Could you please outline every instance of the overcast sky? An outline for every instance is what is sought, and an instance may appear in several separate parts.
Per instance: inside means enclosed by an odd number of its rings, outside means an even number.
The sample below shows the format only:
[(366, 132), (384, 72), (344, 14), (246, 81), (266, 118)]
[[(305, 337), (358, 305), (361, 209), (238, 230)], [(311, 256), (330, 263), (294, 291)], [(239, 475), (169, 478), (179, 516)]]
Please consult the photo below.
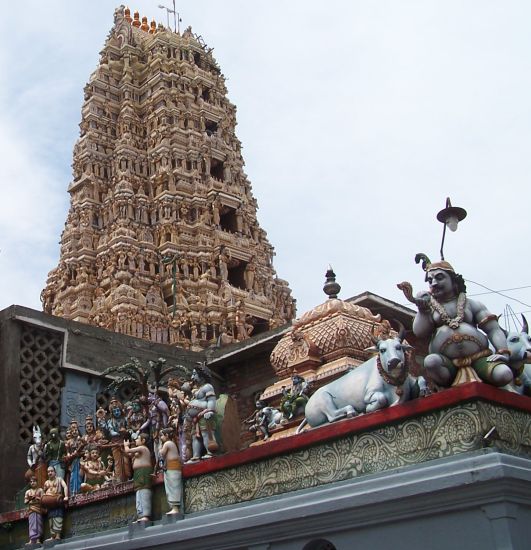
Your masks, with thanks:
[[(327, 265), (332, 264), (342, 288), (343, 298), (368, 290), (405, 304), (395, 284), (408, 279), (416, 291), (424, 287), (423, 274), (412, 258), (420, 251), (437, 260), (443, 226), (435, 218), (448, 196), (469, 214), (456, 233), (447, 234), (445, 256), (468, 281), (469, 295), (485, 292), (477, 283), (496, 290), (530, 286), (529, 238), (531, 153), (531, 3), (524, 1), (362, 0), (317, 2), (310, 0), (179, 0), (182, 29), (189, 25), (206, 40), (226, 77), (230, 100), (237, 105), (237, 134), (242, 142), (246, 169), (259, 204), (258, 219), (276, 250), (275, 267), (279, 276), (288, 280), (298, 303), (298, 316), (326, 299), (321, 290)], [(60, 234), (68, 211), (73, 146), (78, 135), (84, 86), (97, 64), (118, 3), (105, 0), (29, 0), (2, 4), (5, 30), (0, 52), (0, 151), (2, 167), (0, 213), (0, 309), (15, 303), (40, 309), (39, 295), (48, 273), (58, 263)], [(531, 311), (531, 287), (504, 292), (510, 299), (491, 294), (477, 297), (499, 315), (508, 303), (515, 312)], [(171, 6), (171, 0), (138, 1), (130, 8), (166, 24), (166, 12), (157, 8), (159, 1)]]

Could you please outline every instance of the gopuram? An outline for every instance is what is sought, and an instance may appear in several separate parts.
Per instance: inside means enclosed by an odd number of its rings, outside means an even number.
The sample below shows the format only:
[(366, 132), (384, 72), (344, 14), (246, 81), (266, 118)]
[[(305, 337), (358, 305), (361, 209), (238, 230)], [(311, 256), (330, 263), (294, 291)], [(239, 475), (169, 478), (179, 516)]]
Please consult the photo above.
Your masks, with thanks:
[(103, 48), (99, 64), (86, 86), (79, 137), (73, 153), (73, 180), (68, 189), (72, 201), (61, 240), (59, 265), (51, 271), (41, 296), (44, 312), (145, 339), (199, 350), (221, 339), (226, 343), (241, 340), (292, 320), (296, 310), (287, 282), (277, 277), (272, 264), (274, 251), (256, 217), (257, 203), (244, 169), (240, 142), (235, 134), (236, 108), (228, 99), (224, 76), (204, 41), (189, 28), (180, 35), (135, 14), (132, 18), (128, 9), (116, 10), (115, 24)]
[[(423, 253), (414, 258), (422, 267), (415, 281), (399, 283), (412, 309), (367, 291), (344, 300), (332, 266), (325, 272), (324, 301), (294, 320), (294, 303), (286, 282), (276, 278), (271, 262), (272, 249), (256, 222), (256, 210), (234, 132), (234, 108), (226, 99), (222, 76), (203, 40), (187, 29), (181, 36), (120, 6), (97, 68), (87, 87), (79, 142), (75, 146), (71, 208), (61, 243), (61, 259), (42, 294), (43, 313), (16, 304), (0, 312), (0, 372), (2, 383), (0, 447), (0, 549), (9, 550), (44, 548), (126, 550), (347, 550), (358, 548), (385, 550), (528, 550), (531, 537), (531, 338), (525, 316), (511, 330), (483, 303), (469, 296), (459, 268), (443, 258), (433, 262)], [(461, 212), (448, 201), (445, 213)]]

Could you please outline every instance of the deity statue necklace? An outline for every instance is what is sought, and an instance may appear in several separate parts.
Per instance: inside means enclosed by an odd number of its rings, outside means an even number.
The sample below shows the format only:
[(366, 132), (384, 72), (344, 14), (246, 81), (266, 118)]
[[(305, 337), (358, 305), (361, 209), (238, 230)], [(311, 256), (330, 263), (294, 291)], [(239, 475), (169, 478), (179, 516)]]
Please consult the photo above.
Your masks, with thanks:
[(456, 316), (453, 318), (451, 318), (443, 305), (436, 300), (431, 294), (430, 299), (430, 304), (433, 310), (435, 310), (440, 316), (442, 321), (452, 329), (457, 329), (464, 318), (466, 299), (466, 295), (464, 292), (460, 292), (457, 299)]

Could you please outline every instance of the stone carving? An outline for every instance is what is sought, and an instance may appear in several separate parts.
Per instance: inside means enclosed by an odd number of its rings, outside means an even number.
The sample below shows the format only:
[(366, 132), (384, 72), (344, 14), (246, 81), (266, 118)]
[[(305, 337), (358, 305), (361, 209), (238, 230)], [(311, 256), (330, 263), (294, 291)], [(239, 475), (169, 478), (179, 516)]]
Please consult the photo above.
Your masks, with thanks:
[(381, 322), (381, 316), (372, 314), (368, 309), (337, 299), (330, 299), (306, 313), (294, 322), (292, 331), (284, 336), (271, 354), (271, 363), (278, 376), (282, 378), (291, 375), (290, 371), (299, 361), (303, 363), (309, 361), (316, 364), (331, 361), (339, 357), (348, 356), (363, 360), (367, 358), (365, 350), (372, 342), (371, 338), (373, 327)]
[[(86, 87), (80, 137), (73, 151), (73, 180), (69, 188), (71, 203), (61, 241), (60, 262), (50, 273), (40, 299), (46, 312), (157, 342), (198, 349), (228, 340), (219, 338), (221, 325), (234, 341), (248, 338), (257, 326), (280, 325), (291, 320), (296, 312), (287, 282), (277, 278), (271, 262), (273, 250), (256, 219), (257, 205), (244, 169), (240, 144), (235, 134), (234, 106), (227, 100), (224, 79), (209, 48), (192, 33), (179, 34), (131, 16), (120, 9), (115, 14), (115, 24), (102, 51), (100, 63)], [(171, 76), (163, 95), (154, 92), (150, 84), (159, 72)], [(237, 312), (231, 299), (207, 302), (210, 294), (236, 296), (241, 305)], [(197, 319), (199, 305), (207, 308), (202, 322)], [(116, 66), (123, 66), (123, 76), (116, 81)], [(197, 296), (195, 303), (186, 304), (191, 294)], [(177, 316), (181, 327), (176, 331), (173, 324)], [(164, 258), (172, 258), (171, 266), (165, 264)], [(202, 76), (190, 80), (191, 72)], [(174, 53), (187, 51), (185, 57)]]
[(183, 430), (185, 449), (184, 459), (189, 462), (195, 462), (203, 458), (211, 458), (219, 447), (215, 434), (216, 418), (216, 395), (212, 383), (210, 370), (204, 365), (198, 364), (192, 372), (192, 381), (195, 385), (184, 415)]
[(159, 467), (164, 473), (164, 482), (166, 497), (170, 509), (167, 515), (172, 515), (179, 514), (182, 495), (182, 467), (179, 452), (176, 444), (174, 440), (174, 432), (172, 428), (166, 428), (161, 431), (162, 448), (160, 450)]
[(282, 412), (275, 408), (268, 406), (264, 401), (258, 400), (256, 402), (256, 411), (252, 414), (251, 418), (244, 422), (250, 425), (248, 430), (256, 433), (257, 438), (262, 438), (263, 441), (267, 441), (271, 435), (271, 431), (287, 422)]
[(191, 513), (285, 493), (390, 470), (480, 449), (484, 447), (483, 436), (495, 425), (500, 436), (495, 445), (504, 452), (531, 457), (531, 415), (525, 412), (508, 409), (498, 405), (475, 401), (405, 419), (399, 423), (386, 425), (295, 451), (287, 455), (274, 457), (187, 479), (185, 486), (185, 512)]
[(28, 508), (29, 544), (36, 544), (40, 543), (43, 535), (43, 516), (42, 497), (44, 493), (43, 489), (38, 486), (36, 475), (32, 475), (29, 480), (30, 488), (25, 492), (24, 501)]
[[(497, 317), (489, 312), (483, 304), (466, 296), (466, 288), (463, 277), (456, 273), (451, 265), (445, 260), (433, 263), (423, 254), (417, 254), (415, 259), (418, 264), (421, 260), (430, 291), (421, 291), (413, 298), (411, 285), (405, 282), (398, 285), (404, 292), (407, 298), (419, 308), (412, 327), (415, 335), (421, 338), (430, 338), (429, 352), (424, 361), (425, 374), (427, 379), (438, 386), (445, 387), (458, 385), (470, 381), (484, 381), (497, 386), (503, 386), (513, 381), (513, 374), (508, 364), (510, 354), (505, 336), (498, 323)], [(489, 341), (496, 351), (492, 352), (489, 347)]]
[(131, 448), (128, 440), (124, 440), (124, 450), (126, 454), (132, 456), (133, 479), (136, 499), (137, 522), (146, 522), (151, 519), (152, 483), (152, 465), (151, 452), (147, 446), (149, 435), (142, 433), (137, 436), (135, 442), (135, 446)]
[(509, 361), (509, 365), (514, 375), (514, 379), (513, 383), (505, 387), (520, 394), (531, 396), (531, 366), (527, 366), (531, 361), (531, 340), (527, 320), (522, 313), (522, 329), (520, 332), (516, 331), (507, 331), (502, 329), (506, 336), (508, 348), (510, 353)]
[(309, 384), (301, 375), (294, 374), (291, 379), (291, 388), (284, 388), (282, 398), (280, 404), (280, 410), (289, 421), (296, 416), (304, 412), (306, 406), (309, 398)]
[(36, 476), (39, 488), (43, 486), (46, 478), (46, 465), (43, 440), (41, 431), (39, 426), (33, 426), (33, 442), (28, 449), (27, 456), (27, 463), (29, 467), (29, 470), (26, 475), (29, 478), (31, 474)]
[(63, 479), (57, 476), (54, 468), (50, 465), (47, 470), (48, 478), (44, 485), (44, 493), (41, 501), (47, 510), (47, 515), (51, 536), (49, 540), (59, 540), (62, 534), (64, 511), (64, 503), (68, 501), (69, 494), (67, 485)]
[(59, 430), (56, 428), (50, 429), (48, 440), (44, 447), (44, 456), (48, 466), (52, 466), (56, 471), (57, 476), (61, 478), (65, 478), (65, 468), (64, 459), (66, 452), (64, 441), (61, 438)]
[(305, 418), (299, 427), (299, 431), (306, 423), (314, 427), (346, 417), (351, 417), (361, 413), (370, 412), (383, 408), (396, 405), (418, 396), (420, 391), (417, 383), (409, 374), (407, 351), (412, 350), (411, 346), (403, 343), (405, 330), (402, 325), (399, 335), (395, 338), (385, 335), (375, 339), (375, 344), (370, 350), (377, 355), (336, 380), (319, 388), (312, 396), (306, 405), (305, 412)]

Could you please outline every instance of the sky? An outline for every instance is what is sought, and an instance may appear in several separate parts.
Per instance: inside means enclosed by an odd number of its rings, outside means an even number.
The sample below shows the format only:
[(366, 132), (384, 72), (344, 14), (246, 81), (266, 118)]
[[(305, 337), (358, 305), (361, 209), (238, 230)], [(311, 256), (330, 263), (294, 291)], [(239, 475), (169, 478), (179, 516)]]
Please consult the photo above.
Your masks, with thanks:
[[(424, 288), (424, 275), (413, 259), (418, 251), (438, 260), (443, 225), (435, 219), (448, 197), (469, 213), (455, 233), (446, 233), (445, 257), (468, 281), (468, 291), (499, 315), (509, 306), (515, 312), (531, 312), (531, 278), (528, 254), (531, 158), (531, 5), (528, 1), (456, 0), (361, 0), (317, 2), (312, 0), (224, 0), (178, 0), (181, 30), (189, 26), (206, 41), (226, 78), (229, 98), (237, 107), (237, 135), (242, 142), (246, 171), (259, 204), (258, 219), (276, 250), (274, 265), (279, 277), (287, 280), (298, 303), (298, 316), (326, 300), (322, 290), (327, 265), (332, 264), (344, 299), (368, 290), (402, 304), (408, 303), (395, 284), (408, 279), (416, 292)], [(14, 303), (41, 310), (39, 297), (49, 271), (58, 264), (60, 236), (68, 210), (73, 146), (78, 136), (84, 85), (96, 67), (118, 3), (107, 0), (28, 0), (3, 4), (3, 18), (7, 26), (0, 50), (0, 159), (2, 164), (0, 214), (0, 310)], [(139, 0), (129, 8), (165, 24), (167, 11), (158, 8), (159, 2), (171, 7), (171, 0)], [(503, 297), (488, 290), (504, 291)]]

